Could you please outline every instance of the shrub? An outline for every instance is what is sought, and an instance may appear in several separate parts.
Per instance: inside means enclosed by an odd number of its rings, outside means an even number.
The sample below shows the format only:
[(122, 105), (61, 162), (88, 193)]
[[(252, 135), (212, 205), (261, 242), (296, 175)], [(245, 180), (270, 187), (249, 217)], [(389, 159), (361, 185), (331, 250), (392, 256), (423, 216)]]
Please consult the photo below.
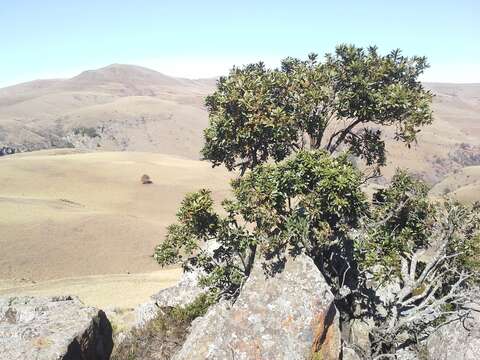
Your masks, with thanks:
[(143, 175), (142, 175), (141, 179), (141, 183), (144, 184), (151, 184), (153, 183), (149, 175), (145, 174)]
[(100, 137), (100, 135), (97, 131), (96, 128), (90, 127), (78, 127), (72, 129), (73, 134), (76, 135), (84, 136), (92, 138)]

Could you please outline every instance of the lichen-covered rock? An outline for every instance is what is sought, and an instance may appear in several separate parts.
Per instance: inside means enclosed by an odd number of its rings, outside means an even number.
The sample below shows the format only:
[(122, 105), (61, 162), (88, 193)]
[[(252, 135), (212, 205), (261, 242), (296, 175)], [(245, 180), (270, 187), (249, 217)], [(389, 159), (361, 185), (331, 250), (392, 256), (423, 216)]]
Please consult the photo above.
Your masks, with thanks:
[[(417, 360), (421, 359), (419, 356), (418, 350), (413, 349), (409, 348), (405, 348), (407, 349), (402, 349), (395, 352), (395, 360)], [(432, 360), (437, 360), (436, 358), (432, 358)]]
[(360, 356), (358, 355), (356, 351), (351, 348), (347, 346), (344, 346), (342, 350), (342, 360), (361, 360)]
[(199, 271), (193, 271), (191, 272), (185, 272), (182, 276), (181, 280), (174, 286), (162, 290), (151, 296), (152, 301), (139, 305), (135, 310), (135, 327), (142, 327), (149, 321), (156, 317), (160, 308), (169, 306), (170, 307), (189, 304), (204, 291), (198, 284)]
[(366, 358), (371, 351), (371, 346), (369, 336), (370, 332), (374, 325), (372, 320), (368, 319), (356, 319), (351, 321), (348, 327), (344, 325), (344, 329), (347, 328), (348, 332), (347, 339), (348, 337), (348, 347), (358, 355)]
[(217, 359), (234, 359), (239, 360), (254, 359), (258, 360), (263, 359), (290, 360), (311, 358), (326, 360), (339, 359), (341, 343), (337, 312), (333, 302), (333, 297), (323, 277), (309, 257), (300, 256), (288, 260), (284, 270), (273, 277), (267, 278), (261, 266), (257, 263), (235, 304), (220, 303), (210, 308), (205, 316), (194, 321), (189, 335), (181, 350), (175, 355), (174, 360)]
[(108, 360), (113, 347), (112, 334), (112, 327), (104, 312), (84, 305), (76, 297), (56, 297), (50, 298), (28, 297), (13, 297), (9, 298), (0, 298), (0, 360), (24, 360), (28, 359), (43, 360)]
[(436, 332), (431, 335), (427, 341), (427, 350), (430, 359), (441, 360), (476, 360), (480, 359), (480, 309), (477, 305), (475, 311), (472, 312), (470, 317), (464, 321), (453, 321), (439, 328)]
[(200, 273), (196, 271), (190, 272), (185, 272), (182, 277), (178, 284), (172, 287), (164, 289), (160, 291), (156, 294), (151, 297), (156, 303), (159, 307), (170, 306), (185, 305), (191, 303), (195, 298), (201, 294), (203, 290), (198, 284), (198, 280)]
[(135, 318), (133, 323), (133, 327), (141, 327), (145, 326), (148, 322), (156, 317), (158, 312), (159, 308), (155, 301), (152, 300), (145, 303), (139, 305), (135, 307), (134, 312), (134, 316)]
[[(136, 307), (135, 312), (135, 320), (134, 327), (142, 327), (149, 321), (155, 318), (162, 307), (168, 307), (183, 306), (192, 302), (206, 290), (199, 285), (199, 280), (203, 273), (201, 269), (195, 269), (183, 273), (179, 282), (174, 286), (160, 290), (159, 292), (151, 296), (151, 300)], [(210, 240), (203, 245), (203, 249), (212, 254), (219, 245), (215, 240)]]

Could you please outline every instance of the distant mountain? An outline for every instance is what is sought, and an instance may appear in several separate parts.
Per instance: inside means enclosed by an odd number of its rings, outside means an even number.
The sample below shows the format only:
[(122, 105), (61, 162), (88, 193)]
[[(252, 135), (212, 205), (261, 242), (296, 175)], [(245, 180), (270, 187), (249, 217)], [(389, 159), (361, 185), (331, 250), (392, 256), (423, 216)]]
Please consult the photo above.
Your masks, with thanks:
[[(215, 79), (194, 80), (171, 77), (150, 69), (132, 65), (115, 64), (99, 69), (86, 71), (70, 79), (38, 80), (0, 89), (0, 146), (10, 146), (25, 150), (30, 150), (57, 147), (72, 147), (92, 149), (160, 152), (194, 159), (198, 159), (203, 140), (202, 133), (208, 122), (204, 101), (205, 96), (214, 91)], [(386, 178), (390, 177), (396, 167), (406, 167), (433, 183), (440, 181), (446, 174), (464, 167), (480, 164), (480, 159), (476, 156), (480, 151), (480, 84), (455, 84), (428, 83), (424, 85), (435, 94), (433, 106), (435, 121), (432, 126), (424, 128), (420, 134), (418, 144), (409, 149), (393, 141), (388, 141), (387, 147), (389, 164), (384, 171)], [(394, 134), (386, 132), (386, 136), (392, 138)]]
[(163, 152), (197, 159), (202, 139), (200, 134), (207, 124), (207, 115), (203, 105), (205, 96), (214, 90), (214, 79), (193, 80), (170, 77), (150, 69), (137, 66), (115, 64), (100, 69), (86, 71), (70, 79), (38, 80), (0, 89), (0, 145), (9, 145), (24, 151), (29, 150), (68, 146), (101, 148), (107, 150), (127, 150)]
[(113, 64), (106, 67), (95, 70), (87, 70), (67, 81), (68, 84), (75, 84), (92, 86), (93, 85), (102, 85), (106, 83), (118, 83), (127, 86), (175, 86), (181, 83), (179, 80), (165, 75), (153, 70), (137, 66), (131, 65)]

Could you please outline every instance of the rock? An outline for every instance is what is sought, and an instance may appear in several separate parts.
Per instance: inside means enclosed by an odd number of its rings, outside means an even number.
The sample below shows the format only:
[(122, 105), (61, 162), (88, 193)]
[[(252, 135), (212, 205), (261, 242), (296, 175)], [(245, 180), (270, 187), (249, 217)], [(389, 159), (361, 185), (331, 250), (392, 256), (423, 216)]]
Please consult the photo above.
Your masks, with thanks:
[(300, 256), (288, 260), (284, 270), (273, 277), (267, 278), (261, 266), (257, 263), (234, 305), (222, 302), (210, 308), (204, 317), (196, 319), (192, 324), (190, 333), (181, 350), (174, 356), (174, 360), (217, 359), (234, 359), (238, 360), (257, 359), (295, 360), (309, 358), (327, 360), (340, 359), (341, 337), (337, 311), (333, 303), (333, 297), (323, 277), (309, 257)]
[(139, 305), (134, 309), (134, 313), (135, 319), (132, 327), (142, 327), (147, 324), (150, 320), (154, 319), (157, 315), (159, 308), (155, 301), (151, 300), (151, 301)]
[(348, 337), (348, 341), (353, 352), (355, 348), (355, 353), (362, 354), (365, 358), (371, 351), (371, 346), (369, 336), (370, 332), (373, 327), (373, 321), (367, 320), (356, 319), (350, 322)]
[(0, 156), (3, 156), (15, 154), (16, 150), (15, 148), (10, 147), (6, 146), (8, 147), (2, 146), (4, 147), (0, 147)]
[(76, 297), (56, 297), (48, 298), (26, 297), (12, 297), (10, 298), (0, 298), (0, 359), (9, 360), (23, 360), (27, 359), (44, 360), (108, 360), (113, 349), (112, 332), (112, 327), (104, 312), (84, 305)]
[(178, 284), (172, 287), (164, 289), (160, 291), (156, 294), (151, 297), (156, 303), (160, 307), (170, 306), (185, 305), (191, 303), (195, 298), (201, 294), (203, 290), (198, 284), (198, 280), (200, 273), (196, 271), (182, 273), (182, 277)]
[(351, 348), (347, 346), (344, 346), (342, 350), (342, 359), (345, 360), (361, 360), (360, 356)]
[(427, 343), (427, 350), (430, 359), (441, 360), (476, 360), (480, 358), (480, 308), (476, 305), (476, 311), (472, 311), (471, 317), (463, 321), (453, 321), (441, 327), (428, 338)]
[[(395, 359), (398, 360), (419, 360), (419, 355), (417, 351), (416, 350), (407, 348), (408, 349), (401, 349), (396, 351), (395, 354)], [(431, 360), (438, 360), (435, 358)]]
[[(184, 272), (179, 282), (174, 286), (162, 290), (151, 296), (151, 300), (149, 302), (139, 305), (135, 310), (135, 318), (134, 327), (142, 327), (149, 321), (155, 318), (160, 308), (165, 307), (174, 307), (178, 305), (184, 306), (192, 302), (201, 294), (206, 290), (199, 286), (199, 279), (203, 273), (201, 269), (194, 269), (188, 272)], [(212, 254), (219, 245), (215, 240), (211, 240), (203, 244), (203, 249), (207, 251), (207, 253)]]
[(135, 327), (142, 327), (149, 321), (155, 318), (158, 312), (159, 308), (170, 306), (185, 305), (191, 303), (195, 298), (201, 294), (203, 290), (198, 284), (198, 278), (200, 273), (197, 271), (183, 273), (182, 277), (177, 285), (162, 290), (150, 298), (153, 300), (138, 306), (135, 310)]

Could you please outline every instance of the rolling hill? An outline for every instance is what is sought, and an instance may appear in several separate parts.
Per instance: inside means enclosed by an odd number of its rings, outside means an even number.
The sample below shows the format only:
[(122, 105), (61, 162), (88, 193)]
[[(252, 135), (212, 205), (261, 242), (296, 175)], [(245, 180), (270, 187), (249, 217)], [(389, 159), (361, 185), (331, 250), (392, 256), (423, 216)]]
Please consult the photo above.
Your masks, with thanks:
[[(214, 80), (192, 80), (173, 78), (151, 70), (136, 66), (114, 64), (98, 70), (86, 71), (71, 79), (40, 80), (0, 89), (0, 144), (10, 145), (24, 151), (57, 147), (101, 148), (105, 150), (126, 150), (158, 152), (196, 158), (202, 141), (201, 130), (207, 125), (207, 114), (203, 107), (203, 99), (213, 88)], [(95, 130), (95, 136), (85, 136), (85, 129)]]
[[(0, 89), (0, 146), (11, 146), (23, 151), (50, 149), (0, 157), (0, 246), (2, 253), (0, 260), (0, 294), (59, 294), (67, 292), (78, 295), (89, 304), (100, 306), (107, 304), (130, 306), (146, 300), (150, 294), (175, 281), (179, 275), (178, 269), (161, 270), (151, 257), (154, 246), (162, 240), (185, 193), (206, 186), (214, 190), (214, 196), (221, 200), (228, 192), (229, 175), (222, 169), (212, 169), (208, 163), (198, 161), (203, 129), (208, 125), (208, 115), (203, 105), (205, 96), (214, 90), (215, 80), (178, 79), (141, 67), (115, 64), (101, 69), (86, 71), (70, 79), (39, 80)], [(425, 84), (435, 95), (433, 106), (435, 122), (420, 133), (418, 143), (409, 149), (391, 139), (387, 142), (388, 166), (382, 171), (386, 179), (392, 175), (396, 167), (405, 167), (432, 183), (439, 183), (431, 190), (434, 196), (451, 194), (463, 202), (479, 197), (480, 133), (480, 84)], [(145, 173), (155, 182), (151, 185), (142, 185), (139, 178)], [(72, 147), (77, 149), (54, 149)]]
[[(2, 251), (0, 266), (1, 279), (28, 279), (40, 281), (58, 278), (107, 274), (138, 273), (161, 270), (152, 258), (153, 247), (164, 239), (167, 225), (175, 221), (175, 214), (185, 194), (203, 187), (211, 188), (216, 199), (223, 199), (228, 192), (230, 175), (220, 168), (212, 169), (208, 163), (159, 154), (123, 152), (80, 152), (76, 150), (44, 150), (0, 158), (0, 247)], [(148, 174), (154, 182), (149, 185), (142, 185), (139, 178), (144, 174)]]
[(471, 167), (466, 167), (454, 172), (433, 187), (430, 192), (433, 195), (439, 197), (445, 195), (453, 198), (462, 203), (467, 203), (480, 202), (480, 166), (469, 166)]

